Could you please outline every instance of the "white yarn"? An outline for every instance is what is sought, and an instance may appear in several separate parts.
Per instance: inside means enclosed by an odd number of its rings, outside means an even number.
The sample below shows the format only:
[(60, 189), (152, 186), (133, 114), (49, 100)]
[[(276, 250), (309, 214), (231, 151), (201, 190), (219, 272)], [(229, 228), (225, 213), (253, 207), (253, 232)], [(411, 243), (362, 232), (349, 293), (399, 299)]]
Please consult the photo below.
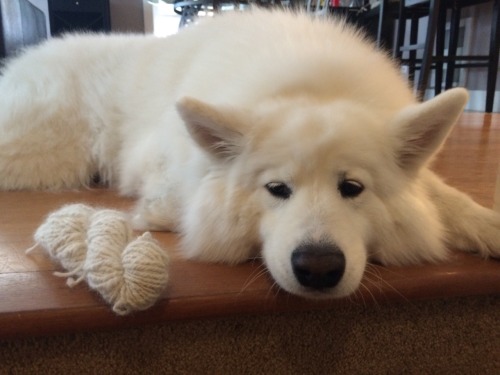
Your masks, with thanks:
[(113, 309), (117, 314), (123, 315), (135, 310), (143, 310), (149, 308), (163, 291), (168, 283), (168, 273), (166, 272), (169, 263), (169, 259), (165, 251), (159, 247), (158, 243), (148, 231), (127, 246), (122, 254), (123, 280), (118, 297), (115, 301)]
[[(100, 293), (107, 302), (113, 305), (113, 311), (122, 316), (136, 310), (143, 310), (153, 305), (166, 287), (168, 280), (168, 257), (148, 231), (130, 243), (133, 233), (126, 216), (121, 212), (107, 209), (99, 210), (80, 204), (66, 206), (50, 215), (35, 233), (35, 241), (47, 250), (51, 257), (59, 261), (68, 273), (54, 273), (59, 276), (68, 277), (67, 284), (73, 286), (85, 279), (90, 287)], [(70, 276), (77, 276), (76, 281)]]
[(106, 209), (98, 211), (91, 216), (87, 236), (88, 250), (84, 265), (84, 272), (87, 282), (91, 288), (99, 291), (106, 301), (112, 304), (119, 292), (122, 276), (121, 253), (132, 237), (132, 231), (124, 214), (118, 211)]
[[(59, 210), (52, 213), (48, 216), (46, 220), (36, 231), (34, 237), (36, 243), (44, 247), (52, 258), (58, 260), (64, 269), (68, 271), (67, 276), (73, 275), (80, 277), (83, 273), (82, 267), (86, 257), (87, 248), (86, 239), (90, 215), (96, 210), (83, 204), (73, 204), (65, 206)], [(31, 252), (37, 245), (27, 250)], [(65, 276), (67, 274), (59, 274)]]

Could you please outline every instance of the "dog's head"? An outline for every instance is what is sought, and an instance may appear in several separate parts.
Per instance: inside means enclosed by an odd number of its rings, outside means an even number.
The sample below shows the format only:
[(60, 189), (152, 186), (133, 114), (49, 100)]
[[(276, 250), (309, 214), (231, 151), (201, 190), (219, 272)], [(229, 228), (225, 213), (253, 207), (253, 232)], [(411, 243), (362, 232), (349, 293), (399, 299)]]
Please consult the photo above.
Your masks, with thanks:
[[(402, 236), (395, 231), (410, 232), (403, 222), (420, 218), (404, 218), (392, 212), (392, 205), (408, 205), (406, 215), (425, 216), (426, 212), (417, 202), (408, 203), (407, 194), (420, 170), (440, 147), (463, 108), (467, 97), (465, 90), (458, 89), (447, 92), (426, 103), (413, 105), (388, 118), (381, 118), (362, 105), (342, 100), (325, 103), (313, 103), (302, 100), (281, 100), (250, 109), (214, 106), (187, 98), (179, 102), (178, 109), (192, 138), (208, 153), (217, 169), (220, 183), (230, 183), (232, 192), (236, 191), (242, 207), (252, 207), (252, 220), (247, 222), (249, 232), (241, 231), (241, 223), (234, 231), (240, 231), (243, 241), (255, 234), (262, 245), (262, 256), (273, 278), (284, 289), (295, 294), (312, 297), (341, 297), (354, 292), (360, 284), (367, 261), (371, 257), (383, 260), (397, 257), (392, 254), (385, 256), (381, 236)], [(212, 206), (211, 219), (199, 219), (207, 226), (215, 226), (208, 231), (216, 235), (214, 210), (220, 211)], [(224, 232), (230, 238), (232, 228), (225, 228)], [(421, 231), (434, 229), (422, 225)]]

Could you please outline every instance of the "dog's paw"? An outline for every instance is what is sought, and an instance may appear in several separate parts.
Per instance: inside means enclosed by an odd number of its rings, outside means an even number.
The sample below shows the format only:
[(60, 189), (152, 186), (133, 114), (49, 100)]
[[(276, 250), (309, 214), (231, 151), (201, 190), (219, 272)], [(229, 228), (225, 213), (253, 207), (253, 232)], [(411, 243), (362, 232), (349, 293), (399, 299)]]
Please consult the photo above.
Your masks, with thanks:
[(474, 220), (469, 220), (467, 226), (463, 226), (461, 231), (454, 234), (452, 242), (450, 241), (452, 246), (457, 247), (461, 250), (475, 252), (486, 258), (500, 258), (500, 214), (494, 211), (484, 208), (483, 208), (482, 212), (475, 217)]
[(180, 218), (177, 208), (172, 206), (171, 202), (168, 201), (166, 197), (157, 197), (159, 198), (147, 199), (145, 198), (140, 200), (131, 218), (132, 227), (136, 230), (141, 231), (170, 231), (174, 232), (177, 231), (178, 225)]
[(447, 185), (441, 180), (434, 175), (427, 175), (428, 181), (428, 187), (435, 204), (439, 211), (440, 216), (446, 230), (445, 235), (446, 243), (450, 248), (470, 252), (475, 252), (486, 258), (491, 257), (500, 258), (500, 212), (481, 206), (464, 193)]
[(500, 213), (492, 211), (491, 214), (491, 218), (485, 220), (484, 225), (479, 228), (478, 233), (479, 240), (483, 245), (483, 249), (479, 251), (483, 256), (489, 257), (500, 258)]

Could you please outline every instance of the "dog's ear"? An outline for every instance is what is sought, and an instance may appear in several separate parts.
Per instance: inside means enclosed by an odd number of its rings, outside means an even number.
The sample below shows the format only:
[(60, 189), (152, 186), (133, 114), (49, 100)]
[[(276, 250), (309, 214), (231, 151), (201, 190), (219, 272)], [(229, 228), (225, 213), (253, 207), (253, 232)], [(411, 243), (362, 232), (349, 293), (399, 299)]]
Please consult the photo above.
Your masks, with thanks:
[(395, 149), (397, 161), (400, 166), (408, 171), (415, 170), (424, 164), (439, 150), (461, 113), (468, 99), (468, 94), (466, 90), (461, 88), (456, 88), (447, 91), (426, 102), (417, 104), (406, 108), (397, 114), (392, 124), (392, 131), (395, 136), (396, 145)]
[(226, 159), (231, 158), (240, 153), (243, 146), (243, 122), (237, 110), (231, 108), (214, 106), (189, 97), (185, 97), (178, 101), (176, 107), (179, 114), (183, 120), (189, 133), (196, 143), (210, 154), (219, 159)]

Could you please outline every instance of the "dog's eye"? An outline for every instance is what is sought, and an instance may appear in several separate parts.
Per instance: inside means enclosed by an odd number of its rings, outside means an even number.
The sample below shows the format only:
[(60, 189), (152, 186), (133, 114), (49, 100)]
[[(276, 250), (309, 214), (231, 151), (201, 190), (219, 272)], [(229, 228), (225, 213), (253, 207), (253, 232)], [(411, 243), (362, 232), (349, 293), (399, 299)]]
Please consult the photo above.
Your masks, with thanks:
[(356, 197), (362, 193), (364, 189), (364, 187), (360, 182), (353, 180), (346, 179), (346, 180), (341, 181), (338, 186), (338, 189), (343, 197), (346, 198), (352, 198)]
[(292, 192), (291, 188), (287, 185), (285, 183), (279, 182), (271, 182), (267, 184), (266, 183), (265, 187), (270, 194), (277, 198), (283, 199), (287, 199), (291, 196)]

